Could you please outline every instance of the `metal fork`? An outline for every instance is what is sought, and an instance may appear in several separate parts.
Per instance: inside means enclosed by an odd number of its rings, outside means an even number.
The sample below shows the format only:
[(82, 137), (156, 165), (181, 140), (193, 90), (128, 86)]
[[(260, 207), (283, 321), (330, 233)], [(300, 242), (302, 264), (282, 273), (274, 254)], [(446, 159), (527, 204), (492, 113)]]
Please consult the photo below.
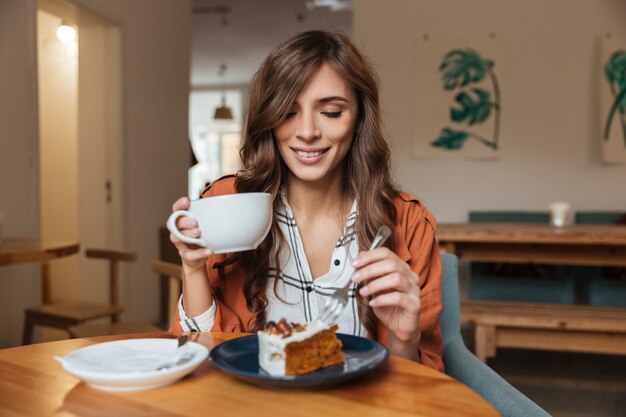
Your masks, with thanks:
[(184, 347), (189, 340), (189, 335), (180, 335), (177, 340), (177, 347), (171, 357), (169, 357), (166, 361), (162, 363), (154, 369), (157, 371), (168, 369), (178, 364), (178, 362), (182, 360), (185, 356), (186, 352), (186, 348)]
[[(318, 318), (317, 319), (330, 326), (335, 323), (335, 322), (347, 304), (350, 285), (353, 284), (349, 278), (347, 282), (343, 287), (336, 290), (326, 302)], [(369, 250), (375, 249), (383, 245), (391, 233), (390, 228), (384, 225), (378, 229), (377, 234), (371, 244)], [(354, 267), (350, 275), (354, 274)]]

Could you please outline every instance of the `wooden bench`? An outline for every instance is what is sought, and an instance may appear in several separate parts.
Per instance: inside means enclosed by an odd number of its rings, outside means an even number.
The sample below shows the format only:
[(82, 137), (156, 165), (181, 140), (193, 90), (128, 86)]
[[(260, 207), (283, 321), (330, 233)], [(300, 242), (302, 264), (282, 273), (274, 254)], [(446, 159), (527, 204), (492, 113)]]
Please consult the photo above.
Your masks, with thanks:
[(461, 302), (461, 323), (474, 325), (475, 355), (484, 362), (487, 358), (495, 356), (498, 347), (534, 349), (626, 355), (626, 309), (618, 308), (604, 308), (576, 305), (564, 305), (465, 300)]

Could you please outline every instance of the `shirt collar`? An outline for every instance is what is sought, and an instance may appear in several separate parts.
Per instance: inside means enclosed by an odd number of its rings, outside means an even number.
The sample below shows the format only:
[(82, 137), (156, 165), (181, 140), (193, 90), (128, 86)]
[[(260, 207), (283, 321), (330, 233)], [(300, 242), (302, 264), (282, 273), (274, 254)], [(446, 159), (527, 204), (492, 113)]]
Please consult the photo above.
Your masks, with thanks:
[[(358, 214), (358, 203), (356, 197), (353, 202), (349, 213), (347, 219), (345, 227), (348, 228), (353, 228)], [(281, 187), (279, 194), (281, 203), (282, 201), (282, 206), (279, 206), (279, 208), (283, 208), (286, 212), (283, 214), (287, 214), (291, 217), (293, 217), (293, 213), (288, 201), (287, 195), (284, 187)]]

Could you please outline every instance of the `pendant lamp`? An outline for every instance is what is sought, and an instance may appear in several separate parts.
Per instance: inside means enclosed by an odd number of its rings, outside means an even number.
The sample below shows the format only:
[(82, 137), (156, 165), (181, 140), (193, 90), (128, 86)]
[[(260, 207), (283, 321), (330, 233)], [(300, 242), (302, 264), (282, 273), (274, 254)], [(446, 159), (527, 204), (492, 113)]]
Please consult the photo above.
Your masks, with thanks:
[[(214, 115), (214, 120), (233, 120), (233, 114), (231, 108), (226, 105), (226, 95), (224, 91), (222, 91), (222, 96), (221, 105), (216, 108)], [(219, 75), (222, 79), (226, 70), (226, 64), (220, 64)]]
[(223, 94), (222, 97), (222, 102), (220, 106), (219, 106), (215, 109), (214, 118), (216, 120), (233, 120), (233, 114), (231, 108), (226, 105), (226, 101), (225, 94)]

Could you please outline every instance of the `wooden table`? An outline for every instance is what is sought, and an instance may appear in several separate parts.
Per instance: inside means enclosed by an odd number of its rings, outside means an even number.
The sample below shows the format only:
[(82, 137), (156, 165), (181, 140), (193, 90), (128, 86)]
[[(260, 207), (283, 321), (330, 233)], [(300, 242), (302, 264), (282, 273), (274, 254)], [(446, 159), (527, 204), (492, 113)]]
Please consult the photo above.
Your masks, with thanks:
[[(626, 354), (626, 308), (603, 308), (580, 305), (559, 305), (470, 300), (463, 300), (461, 304), (461, 322), (474, 324), (475, 353), (482, 360), (495, 356), (497, 347), (505, 347), (615, 354)], [(437, 237), (441, 248), (447, 252), (456, 254), (460, 260), (494, 262), (612, 266), (626, 266), (626, 226), (616, 225), (573, 225), (560, 228), (536, 224), (474, 223), (470, 224), (439, 224), (437, 231)]]
[(530, 263), (609, 266), (626, 266), (626, 226), (616, 225), (575, 225), (558, 228), (547, 225), (503, 223), (473, 223), (469, 224), (438, 224), (437, 237), (441, 247), (450, 253), (456, 254), (461, 260), (515, 263)]
[[(59, 363), (51, 358), (55, 355), (64, 355), (75, 349), (98, 342), (134, 337), (175, 337), (167, 333), (144, 334), (65, 340), (0, 350), (0, 416), (43, 416), (53, 414), (63, 416), (253, 416), (383, 416), (498, 416), (497, 411), (475, 392), (448, 376), (416, 363), (393, 356), (383, 366), (357, 381), (332, 388), (308, 390), (285, 390), (264, 388), (242, 382), (213, 367), (207, 362), (186, 378), (172, 385), (151, 390), (125, 393), (111, 393), (94, 390), (62, 369)], [(242, 335), (230, 333), (193, 333), (195, 340), (210, 348), (224, 341)]]
[(41, 262), (50, 260), (55, 258), (67, 256), (77, 253), (80, 247), (77, 242), (61, 241), (42, 241), (41, 239), (33, 238), (5, 237), (1, 246), (0, 244), (0, 265), (6, 265), (16, 263), (39, 261)]
[(58, 258), (72, 255), (79, 252), (80, 246), (78, 242), (62, 241), (48, 241), (37, 238), (9, 237), (5, 237), (3, 243), (0, 247), (0, 266), (18, 263), (31, 262), (43, 262), (41, 275), (42, 279), (42, 302), (49, 302), (51, 298), (51, 285), (49, 273), (49, 266), (47, 261)]

